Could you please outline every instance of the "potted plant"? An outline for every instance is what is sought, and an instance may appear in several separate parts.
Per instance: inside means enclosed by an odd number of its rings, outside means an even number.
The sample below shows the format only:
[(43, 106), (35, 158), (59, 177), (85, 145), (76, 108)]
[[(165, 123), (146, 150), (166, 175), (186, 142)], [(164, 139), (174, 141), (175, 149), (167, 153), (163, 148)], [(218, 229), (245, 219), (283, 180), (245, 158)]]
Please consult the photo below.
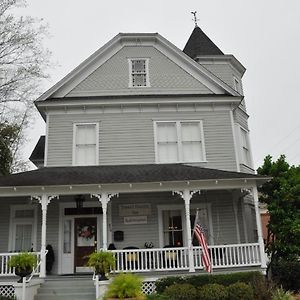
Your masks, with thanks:
[(142, 294), (142, 279), (138, 276), (131, 273), (126, 273), (128, 274), (123, 273), (116, 276), (113, 280), (109, 285), (105, 297), (106, 300), (125, 299), (139, 300), (143, 300), (147, 298)]
[(108, 251), (100, 251), (98, 252), (94, 252), (88, 256), (87, 266), (92, 267), (94, 268), (95, 274), (100, 275), (99, 281), (100, 280), (107, 280), (106, 274), (110, 271), (111, 268), (114, 268), (115, 264), (115, 257), (113, 253)]
[(27, 252), (22, 252), (18, 254), (13, 256), (12, 256), (8, 262), (8, 266), (14, 268), (15, 268), (15, 274), (19, 276), (20, 276), (20, 280), (17, 282), (21, 283), (23, 279), (23, 278), (32, 273), (34, 267), (36, 267), (37, 263), (37, 258), (35, 254)]

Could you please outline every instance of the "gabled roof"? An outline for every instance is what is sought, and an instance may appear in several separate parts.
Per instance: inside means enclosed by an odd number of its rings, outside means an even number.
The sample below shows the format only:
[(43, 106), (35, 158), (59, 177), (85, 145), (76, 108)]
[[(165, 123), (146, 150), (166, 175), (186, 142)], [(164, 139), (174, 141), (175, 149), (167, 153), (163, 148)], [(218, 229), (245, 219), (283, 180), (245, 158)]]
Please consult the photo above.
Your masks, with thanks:
[(0, 188), (5, 187), (46, 186), (74, 185), (97, 184), (139, 183), (165, 182), (196, 181), (202, 180), (244, 179), (265, 179), (265, 177), (252, 174), (219, 170), (181, 164), (141, 164), (139, 165), (121, 165), (99, 166), (83, 166), (61, 167), (47, 167), (31, 171), (14, 174), (7, 176), (0, 177)]
[[(60, 81), (38, 98), (36, 104), (38, 105), (45, 100), (55, 98), (63, 98), (81, 82), (112, 57), (126, 45), (151, 45), (166, 55), (170, 60), (175, 61), (179, 66), (187, 71), (191, 76), (200, 81), (211, 90), (214, 94), (225, 94), (235, 96), (240, 96), (234, 89), (230, 87), (217, 77), (202, 66), (185, 55), (181, 50), (157, 33), (120, 33), (89, 57)], [(146, 94), (147, 89), (143, 89), (142, 92), (139, 90), (130, 91), (130, 95), (134, 92), (138, 92), (141, 94)]]
[(198, 26), (196, 26), (193, 31), (190, 37), (183, 50), (183, 52), (189, 56), (193, 59), (198, 56), (207, 55), (225, 55)]

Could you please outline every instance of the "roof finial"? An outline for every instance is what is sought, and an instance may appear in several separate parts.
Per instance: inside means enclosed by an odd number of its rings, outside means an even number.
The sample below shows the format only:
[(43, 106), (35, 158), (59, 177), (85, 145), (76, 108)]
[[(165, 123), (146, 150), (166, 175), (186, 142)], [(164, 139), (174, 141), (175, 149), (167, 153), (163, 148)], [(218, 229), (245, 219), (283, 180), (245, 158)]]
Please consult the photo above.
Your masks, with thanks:
[(197, 21), (199, 21), (199, 19), (197, 19), (197, 15), (196, 17), (197, 11), (192, 11), (191, 14), (193, 14), (194, 17), (193, 20), (195, 24), (195, 27), (199, 26), (197, 25)]

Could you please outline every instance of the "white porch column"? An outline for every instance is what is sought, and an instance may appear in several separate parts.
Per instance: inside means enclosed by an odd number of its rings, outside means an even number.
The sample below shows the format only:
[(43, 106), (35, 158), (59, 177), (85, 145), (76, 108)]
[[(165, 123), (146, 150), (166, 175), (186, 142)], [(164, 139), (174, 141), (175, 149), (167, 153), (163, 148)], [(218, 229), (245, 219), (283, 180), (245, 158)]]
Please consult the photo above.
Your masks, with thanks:
[(102, 245), (103, 250), (107, 250), (107, 207), (108, 203), (113, 196), (117, 195), (119, 194), (113, 194), (104, 192), (100, 194), (93, 194), (90, 196), (95, 197), (101, 202), (103, 214), (102, 235), (103, 247)]
[(232, 194), (233, 208), (235, 220), (236, 230), (237, 239), (237, 243), (239, 244), (241, 243), (240, 232), (238, 216), (238, 209), (239, 199), (238, 195), (234, 192)]
[(180, 195), (184, 201), (185, 209), (186, 226), (187, 238), (188, 249), (189, 267), (189, 272), (195, 272), (194, 261), (193, 252), (191, 227), (190, 218), (190, 201), (193, 195), (200, 191), (191, 191), (187, 189), (182, 190), (184, 191), (173, 191), (176, 193)]
[(262, 269), (266, 270), (267, 266), (266, 265), (266, 256), (264, 247), (264, 243), (262, 234), (261, 217), (260, 215), (258, 203), (259, 203), (258, 196), (257, 188), (256, 186), (252, 188), (253, 195), (256, 218), (256, 221), (258, 238), (258, 242), (260, 247), (261, 265)]
[(38, 275), (42, 278), (46, 277), (46, 241), (47, 213), (47, 207), (50, 202), (53, 198), (57, 197), (59, 196), (55, 195), (50, 196), (45, 194), (41, 194), (43, 195), (36, 197), (32, 197), (37, 199), (41, 205), (42, 213), (42, 218), (41, 237), (41, 250), (40, 248), (41, 255), (40, 259), (41, 259), (40, 271), (40, 275)]

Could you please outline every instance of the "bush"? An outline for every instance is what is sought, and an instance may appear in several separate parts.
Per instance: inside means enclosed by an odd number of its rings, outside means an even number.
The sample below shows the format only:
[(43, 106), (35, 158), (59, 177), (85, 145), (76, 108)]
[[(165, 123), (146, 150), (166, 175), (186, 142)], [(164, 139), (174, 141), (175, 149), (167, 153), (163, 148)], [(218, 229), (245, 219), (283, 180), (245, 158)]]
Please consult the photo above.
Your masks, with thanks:
[(142, 285), (142, 279), (138, 276), (130, 273), (124, 274), (120, 273), (122, 274), (117, 275), (109, 285), (108, 288), (107, 292), (105, 296), (105, 299), (110, 298), (116, 298), (120, 299), (129, 298), (136, 298), (142, 300), (146, 298), (142, 293), (141, 289)]
[(166, 298), (166, 299), (173, 300), (196, 300), (198, 299), (197, 294), (197, 289), (193, 286), (189, 284), (174, 284), (176, 285), (172, 285), (166, 288), (163, 294)]
[(199, 297), (198, 299), (205, 300), (226, 300), (228, 295), (227, 292), (226, 288), (222, 285), (218, 284), (207, 284), (200, 288), (198, 293)]
[(228, 297), (228, 299), (233, 300), (253, 300), (254, 298), (253, 288), (249, 285), (245, 283), (241, 282), (237, 282), (227, 287)]
[(286, 291), (285, 292), (283, 288), (278, 288), (274, 290), (272, 294), (272, 298), (270, 299), (275, 300), (291, 300), (295, 299), (293, 298), (291, 293)]
[(155, 293), (153, 294), (147, 295), (146, 298), (148, 300), (169, 300), (166, 296), (159, 294)]
[(284, 290), (288, 290), (297, 292), (300, 291), (300, 261), (282, 261), (272, 265), (272, 277), (275, 282), (280, 286), (282, 286)]
[[(239, 282), (243, 282), (251, 285), (255, 287), (257, 282), (264, 282), (265, 280), (264, 276), (259, 272), (239, 272), (235, 273), (224, 274), (212, 275), (201, 275), (181, 277), (168, 277), (160, 279), (156, 282), (156, 289), (158, 293), (162, 293), (169, 286), (175, 284), (180, 284), (187, 283), (192, 285), (195, 287), (199, 287), (203, 286), (207, 284), (212, 284), (214, 283), (223, 285), (228, 286), (234, 283)], [(265, 298), (269, 300), (271, 298)], [(260, 299), (265, 299), (264, 297)]]

